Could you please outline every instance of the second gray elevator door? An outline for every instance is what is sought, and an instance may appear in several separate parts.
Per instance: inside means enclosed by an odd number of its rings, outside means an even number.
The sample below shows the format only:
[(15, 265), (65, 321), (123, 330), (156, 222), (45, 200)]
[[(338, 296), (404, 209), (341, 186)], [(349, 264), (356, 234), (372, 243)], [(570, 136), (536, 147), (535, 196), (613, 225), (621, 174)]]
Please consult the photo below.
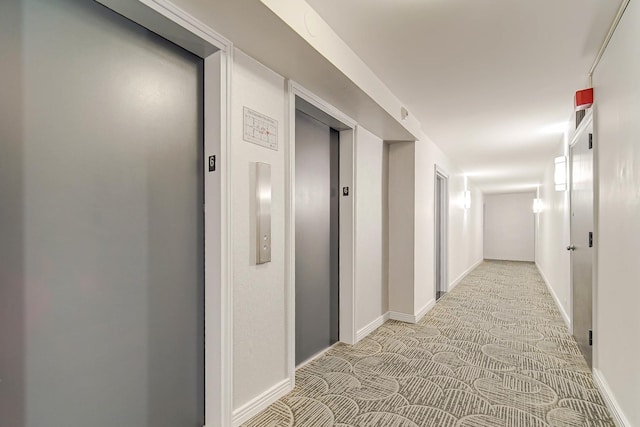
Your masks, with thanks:
[(1, 131), (0, 156), (12, 167), (11, 190), (1, 204), (21, 207), (21, 215), (0, 215), (1, 230), (14, 229), (18, 239), (0, 238), (0, 254), (19, 241), (21, 252), (13, 257), (11, 283), (2, 280), (0, 294), (16, 306), (15, 322), (0, 325), (1, 353), (8, 347), (16, 357), (0, 359), (0, 400), (9, 395), (14, 403), (0, 414), (1, 427), (195, 427), (204, 425), (203, 178), (203, 64), (202, 60), (91, 0), (2, 0), (0, 14), (13, 13), (18, 30), (0, 27), (3, 44), (12, 41), (11, 51), (23, 70), (11, 83), (23, 89), (15, 95), (0, 97), (0, 112), (19, 108), (18, 133)]
[(339, 165), (337, 132), (303, 113), (296, 111), (296, 163), (295, 202), (296, 216), (295, 220), (296, 232), (296, 297), (295, 306), (296, 364), (299, 364), (327, 348), (338, 339), (338, 296), (339, 290), (337, 270), (338, 246), (337, 237), (339, 196), (337, 186), (337, 178)]

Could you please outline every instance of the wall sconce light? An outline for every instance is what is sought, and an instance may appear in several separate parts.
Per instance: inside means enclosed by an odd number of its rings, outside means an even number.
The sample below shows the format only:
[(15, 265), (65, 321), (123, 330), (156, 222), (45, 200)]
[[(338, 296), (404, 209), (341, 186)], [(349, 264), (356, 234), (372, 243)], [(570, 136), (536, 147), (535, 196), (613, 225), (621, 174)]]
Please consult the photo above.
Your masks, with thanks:
[(464, 209), (470, 209), (471, 205), (471, 193), (469, 190), (465, 190), (463, 194), (464, 194)]
[(555, 157), (554, 183), (555, 183), (555, 191), (567, 191), (567, 160), (566, 156)]
[(533, 213), (540, 213), (542, 210), (542, 199), (538, 198), (535, 198), (533, 201)]

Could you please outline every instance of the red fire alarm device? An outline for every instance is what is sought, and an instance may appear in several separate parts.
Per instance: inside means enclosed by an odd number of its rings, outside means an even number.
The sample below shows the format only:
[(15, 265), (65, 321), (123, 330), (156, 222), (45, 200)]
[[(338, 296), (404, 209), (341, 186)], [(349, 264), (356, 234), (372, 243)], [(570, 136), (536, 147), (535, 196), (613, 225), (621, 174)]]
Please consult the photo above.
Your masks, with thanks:
[(576, 92), (575, 99), (575, 110), (578, 111), (584, 110), (592, 106), (594, 97), (593, 92), (593, 88), (587, 88), (589, 89), (584, 89)]

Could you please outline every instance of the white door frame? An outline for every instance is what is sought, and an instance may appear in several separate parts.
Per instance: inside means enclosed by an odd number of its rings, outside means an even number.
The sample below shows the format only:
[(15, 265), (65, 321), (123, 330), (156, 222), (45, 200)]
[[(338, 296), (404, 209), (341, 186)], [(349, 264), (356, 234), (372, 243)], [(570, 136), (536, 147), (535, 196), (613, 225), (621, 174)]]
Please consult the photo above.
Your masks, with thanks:
[[(438, 225), (442, 228), (444, 236), (444, 244), (441, 240), (441, 264), (444, 264), (445, 268), (442, 273), (443, 285), (448, 293), (449, 289), (448, 278), (448, 227), (449, 205), (449, 175), (441, 167), (436, 164), (434, 167), (434, 233), (437, 233), (439, 232)], [(438, 177), (441, 177), (444, 181), (445, 190), (443, 194), (443, 199), (444, 213), (441, 217), (441, 224), (438, 224), (438, 206), (436, 200), (438, 181)], [(434, 296), (434, 301), (436, 300), (437, 292), (437, 253), (438, 249), (436, 245), (437, 241), (434, 234)]]
[(355, 257), (356, 225), (355, 221), (356, 209), (356, 169), (355, 162), (357, 127), (357, 122), (308, 90), (296, 82), (288, 80), (288, 89), (287, 106), (288, 112), (287, 119), (288, 137), (285, 149), (286, 222), (285, 251), (286, 302), (287, 372), (292, 389), (295, 385), (295, 217), (295, 130), (296, 96), (301, 98), (351, 129), (340, 131), (340, 187), (350, 187), (349, 198), (340, 197), (340, 271), (339, 275), (340, 285), (340, 341), (353, 345), (356, 340), (356, 310), (355, 305), (356, 297), (355, 286), (356, 280)]
[(583, 120), (589, 119), (592, 125), (593, 143), (593, 231), (594, 235), (593, 239), (593, 273), (592, 302), (593, 306), (592, 323), (593, 338), (592, 355), (592, 369), (595, 370), (599, 368), (596, 348), (597, 348), (599, 335), (597, 332), (598, 318), (598, 295), (597, 290), (599, 286), (598, 279), (599, 235), (599, 200), (600, 196), (599, 185), (599, 145), (597, 115), (597, 102), (595, 102)]
[[(232, 403), (232, 329), (232, 315), (233, 299), (231, 277), (233, 261), (230, 233), (232, 219), (230, 198), (231, 192), (230, 150), (231, 146), (230, 131), (231, 81), (233, 58), (233, 44), (209, 27), (166, 0), (95, 0), (108, 8), (204, 59), (204, 165), (205, 285), (205, 420), (208, 427), (231, 425)], [(208, 157), (216, 155), (216, 172), (209, 172)]]
[[(597, 284), (597, 238), (598, 234), (597, 225), (597, 206), (598, 202), (597, 167), (597, 147), (594, 145), (593, 158), (593, 219), (594, 245), (592, 275), (592, 330), (594, 335), (592, 350), (592, 369), (596, 368), (596, 353), (597, 336), (596, 332), (597, 318), (597, 294), (596, 290)], [(593, 124), (593, 113), (595, 105), (585, 115), (569, 143), (567, 147), (567, 189), (569, 205), (568, 209), (569, 225), (569, 244), (573, 244), (571, 233), (572, 212), (573, 204), (572, 195), (573, 179), (572, 174), (573, 163), (572, 149), (588, 129), (592, 125), (591, 133), (595, 135)], [(570, 326), (569, 331), (573, 336), (574, 322), (574, 309), (573, 292), (574, 288), (573, 271), (573, 255), (571, 253), (569, 263), (569, 308)]]

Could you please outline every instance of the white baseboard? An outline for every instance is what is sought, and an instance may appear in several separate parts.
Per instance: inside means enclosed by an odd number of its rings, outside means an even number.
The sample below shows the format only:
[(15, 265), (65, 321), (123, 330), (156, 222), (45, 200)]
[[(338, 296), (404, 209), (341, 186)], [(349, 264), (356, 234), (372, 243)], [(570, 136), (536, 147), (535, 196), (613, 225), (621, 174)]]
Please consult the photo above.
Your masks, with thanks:
[(558, 297), (546, 276), (543, 271), (540, 267), (537, 261), (535, 264), (542, 278), (545, 283), (557, 306), (570, 333), (573, 333), (571, 320), (568, 314), (567, 314)]
[(376, 329), (385, 323), (390, 317), (389, 311), (375, 319), (364, 327), (357, 331), (356, 336), (356, 343), (367, 336)]
[(397, 312), (391, 311), (389, 311), (389, 318), (392, 320), (400, 321), (408, 323), (416, 323), (415, 320), (415, 315)]
[(409, 314), (391, 311), (388, 312), (388, 318), (390, 319), (414, 324), (420, 321), (435, 305), (435, 299), (431, 299), (427, 304), (420, 309), (418, 311), (416, 314)]
[(291, 380), (287, 378), (239, 408), (233, 411), (232, 420), (233, 427), (236, 427), (249, 420), (292, 390), (291, 384)]
[(617, 427), (631, 427), (632, 425), (626, 417), (616, 400), (610, 388), (601, 371), (594, 367), (593, 374), (594, 381), (602, 396), (607, 407), (608, 408)]
[(435, 305), (436, 301), (433, 297), (428, 303), (419, 310), (415, 316), (415, 323), (419, 322)]
[(450, 283), (448, 287), (448, 291), (450, 291), (454, 289), (468, 274), (481, 264), (484, 260), (485, 259), (481, 259), (475, 263), (466, 270), (460, 275), (452, 282)]

